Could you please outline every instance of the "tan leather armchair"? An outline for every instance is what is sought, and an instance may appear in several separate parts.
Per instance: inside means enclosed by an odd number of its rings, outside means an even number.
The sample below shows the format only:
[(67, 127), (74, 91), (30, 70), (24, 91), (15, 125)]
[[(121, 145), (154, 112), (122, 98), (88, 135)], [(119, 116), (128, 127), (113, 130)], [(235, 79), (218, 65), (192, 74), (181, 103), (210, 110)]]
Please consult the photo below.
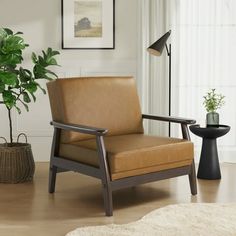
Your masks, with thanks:
[[(55, 189), (56, 173), (66, 171), (76, 171), (86, 175), (101, 179), (103, 191), (104, 203), (106, 215), (110, 216), (113, 214), (112, 191), (153, 181), (185, 175), (189, 176), (191, 192), (194, 196), (197, 192), (195, 169), (193, 157), (193, 143), (191, 143), (187, 125), (196, 123), (194, 120), (181, 118), (167, 117), (148, 115), (142, 115), (138, 97), (134, 78), (130, 77), (85, 77), (79, 78), (58, 79), (47, 84), (53, 120), (51, 123), (54, 127), (54, 132), (50, 163), (49, 192), (53, 193)], [(181, 124), (183, 138), (174, 138), (145, 135), (143, 129), (143, 119), (151, 119), (166, 122), (172, 122)]]

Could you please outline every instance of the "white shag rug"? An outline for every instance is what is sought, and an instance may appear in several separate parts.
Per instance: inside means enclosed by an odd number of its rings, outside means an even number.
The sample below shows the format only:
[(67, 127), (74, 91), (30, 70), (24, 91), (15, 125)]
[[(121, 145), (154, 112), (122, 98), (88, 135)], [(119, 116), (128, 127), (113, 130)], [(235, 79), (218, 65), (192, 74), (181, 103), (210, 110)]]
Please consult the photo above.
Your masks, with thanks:
[(78, 228), (65, 236), (236, 236), (236, 203), (231, 204), (201, 203), (192, 203), (190, 204), (185, 204), (171, 205), (153, 211), (137, 221), (131, 223), (120, 225), (111, 224), (102, 226), (93, 226)]

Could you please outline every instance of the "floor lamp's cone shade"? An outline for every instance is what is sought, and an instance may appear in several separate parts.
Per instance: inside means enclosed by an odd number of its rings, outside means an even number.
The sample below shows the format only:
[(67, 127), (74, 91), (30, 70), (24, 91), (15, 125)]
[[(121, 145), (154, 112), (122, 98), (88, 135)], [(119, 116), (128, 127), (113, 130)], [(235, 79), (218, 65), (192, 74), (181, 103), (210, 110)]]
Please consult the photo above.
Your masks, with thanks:
[(161, 55), (164, 48), (167, 40), (171, 33), (171, 30), (166, 33), (154, 43), (147, 49), (149, 53), (155, 55), (155, 56), (159, 56)]

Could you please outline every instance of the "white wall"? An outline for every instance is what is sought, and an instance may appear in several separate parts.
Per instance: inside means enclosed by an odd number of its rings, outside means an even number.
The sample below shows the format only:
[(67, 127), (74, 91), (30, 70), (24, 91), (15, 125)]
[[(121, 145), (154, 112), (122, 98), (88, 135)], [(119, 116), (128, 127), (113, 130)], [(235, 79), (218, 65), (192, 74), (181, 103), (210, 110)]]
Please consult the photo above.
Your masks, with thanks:
[[(4, 27), (8, 27), (16, 31), (20, 31), (24, 32), (25, 41), (30, 44), (30, 48), (27, 49), (25, 55), (27, 59), (24, 65), (29, 66), (29, 59), (32, 51), (39, 53), (48, 47), (61, 51), (58, 60), (61, 67), (56, 69), (57, 74), (61, 77), (88, 75), (132, 75), (136, 76), (137, 52), (137, 0), (116, 0), (115, 7), (116, 18), (115, 39), (115, 50), (61, 50), (61, 0), (1, 0), (0, 5), (0, 26)], [(49, 124), (51, 118), (48, 97), (38, 93), (36, 104), (30, 104), (30, 113), (24, 112), (20, 116), (14, 113), (14, 136), (21, 132), (25, 132), (28, 136), (33, 149), (34, 157), (36, 161), (49, 161), (52, 130)], [(3, 106), (0, 106), (0, 136), (8, 137), (7, 115)]]

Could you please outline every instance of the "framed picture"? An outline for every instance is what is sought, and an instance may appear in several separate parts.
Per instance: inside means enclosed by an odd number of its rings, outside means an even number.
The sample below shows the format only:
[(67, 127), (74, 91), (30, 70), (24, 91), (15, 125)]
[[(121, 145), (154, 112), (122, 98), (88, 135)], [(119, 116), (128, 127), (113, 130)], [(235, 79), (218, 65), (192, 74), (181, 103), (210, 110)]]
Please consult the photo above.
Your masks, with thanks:
[(62, 48), (65, 49), (114, 49), (115, 39), (114, 33), (115, 17), (115, 0), (62, 0)]

